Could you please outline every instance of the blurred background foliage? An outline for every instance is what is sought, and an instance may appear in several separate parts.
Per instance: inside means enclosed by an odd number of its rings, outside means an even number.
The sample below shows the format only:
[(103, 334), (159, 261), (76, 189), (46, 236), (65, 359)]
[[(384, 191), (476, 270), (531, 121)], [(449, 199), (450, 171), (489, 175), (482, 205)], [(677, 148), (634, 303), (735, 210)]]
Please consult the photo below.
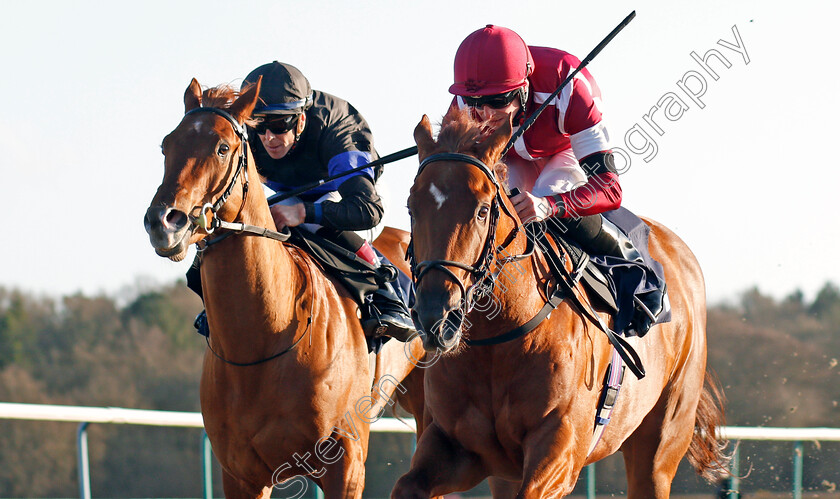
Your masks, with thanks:
[[(7, 402), (103, 406), (179, 411), (199, 411), (198, 384), (205, 344), (190, 325), (202, 304), (180, 281), (171, 285), (142, 289), (121, 297), (72, 295), (56, 299), (0, 287), (0, 401)], [(709, 365), (716, 371), (727, 397), (727, 425), (795, 427), (840, 426), (840, 288), (828, 282), (811, 302), (797, 290), (779, 301), (754, 289), (744, 291), (735, 302), (711, 305), (708, 309)], [(92, 493), (96, 497), (197, 497), (201, 496), (200, 430), (111, 425), (90, 425)], [(0, 497), (69, 497), (77, 495), (75, 436), (76, 424), (0, 420)], [(750, 474), (742, 482), (742, 491), (790, 490), (792, 444), (743, 442), (741, 446), (741, 470)], [(368, 462), (365, 497), (387, 497), (396, 478), (408, 469), (413, 442), (409, 435), (373, 434)], [(839, 480), (840, 445), (806, 443), (804, 486), (811, 491), (835, 492)], [(614, 456), (597, 464), (598, 494), (626, 491), (621, 456)], [(685, 462), (674, 485), (674, 492), (715, 495), (715, 487), (698, 480)], [(465, 495), (488, 495), (486, 484)], [(218, 465), (214, 474), (217, 496), (221, 495)]]

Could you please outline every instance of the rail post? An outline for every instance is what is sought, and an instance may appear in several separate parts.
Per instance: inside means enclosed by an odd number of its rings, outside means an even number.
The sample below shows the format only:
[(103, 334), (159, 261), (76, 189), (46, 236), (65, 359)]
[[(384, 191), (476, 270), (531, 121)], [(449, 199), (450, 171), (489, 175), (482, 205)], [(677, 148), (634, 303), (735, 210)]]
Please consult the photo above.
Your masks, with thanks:
[(587, 472), (586, 481), (587, 499), (596, 499), (596, 481), (595, 462), (586, 467)]
[(803, 466), (804, 450), (802, 441), (794, 441), (793, 460), (793, 499), (802, 499)]
[(201, 444), (202, 468), (203, 498), (206, 499), (212, 499), (213, 495), (212, 466), (212, 448), (207, 435), (206, 431), (202, 431)]
[(89, 461), (87, 432), (88, 422), (81, 422), (78, 427), (77, 434), (78, 475), (79, 481), (80, 499), (91, 499)]

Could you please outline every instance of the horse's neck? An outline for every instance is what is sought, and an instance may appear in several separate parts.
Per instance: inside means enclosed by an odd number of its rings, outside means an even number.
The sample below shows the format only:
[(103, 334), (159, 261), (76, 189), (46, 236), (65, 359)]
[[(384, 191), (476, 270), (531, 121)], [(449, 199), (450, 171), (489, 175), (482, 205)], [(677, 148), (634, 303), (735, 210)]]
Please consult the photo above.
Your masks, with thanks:
[[(310, 290), (300, 263), (292, 257), (288, 246), (272, 239), (244, 233), (231, 236), (208, 249), (202, 258), (201, 269), (205, 302), (211, 321), (211, 332), (218, 328), (223, 336), (228, 330), (236, 339), (235, 343), (240, 344), (245, 335), (252, 337), (247, 349), (253, 351), (256, 342), (269, 342), (266, 332), (284, 331), (299, 322), (299, 303), (308, 297)], [(258, 193), (250, 195), (237, 220), (261, 227), (275, 228), (264, 196)], [(291, 327), (290, 335), (294, 336), (296, 331)]]
[[(499, 273), (494, 289), (492, 298), (484, 299), (485, 303), (478, 303), (469, 317), (473, 331), (470, 336), (478, 340), (487, 332), (486, 336), (494, 336), (502, 332), (506, 332), (530, 320), (542, 305), (543, 301), (539, 291), (539, 285), (535, 273), (535, 265), (532, 257), (527, 257), (506, 264)], [(500, 257), (521, 255), (526, 249), (526, 234), (522, 228), (516, 238)], [(505, 239), (499, 236), (496, 241)], [(501, 230), (502, 234), (508, 234)]]

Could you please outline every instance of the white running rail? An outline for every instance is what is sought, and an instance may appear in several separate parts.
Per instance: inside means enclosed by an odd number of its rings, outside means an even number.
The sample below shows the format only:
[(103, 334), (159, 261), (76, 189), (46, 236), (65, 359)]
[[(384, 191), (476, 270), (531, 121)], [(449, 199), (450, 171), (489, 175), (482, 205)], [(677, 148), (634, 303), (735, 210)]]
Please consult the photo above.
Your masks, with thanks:
[[(87, 450), (87, 426), (92, 423), (147, 425), (154, 426), (204, 428), (201, 413), (145, 410), (111, 407), (90, 407), (53, 405), (6, 403), (0, 401), (0, 419), (72, 422), (80, 423), (77, 437), (78, 449), (80, 498), (90, 499), (90, 481)], [(724, 426), (719, 428), (716, 436), (734, 441), (744, 440), (787, 441), (794, 442), (793, 459), (794, 463), (793, 492), (794, 499), (802, 498), (802, 464), (803, 456), (802, 441), (840, 441), (840, 428), (789, 428)], [(372, 432), (414, 433), (415, 428), (413, 420), (403, 421), (391, 418), (382, 418), (371, 425)], [(211, 456), (209, 444), (205, 435), (203, 443), (204, 497), (212, 497), (212, 482), (210, 462)], [(739, 490), (737, 448), (733, 459), (733, 478), (730, 485), (734, 498)], [(587, 480), (587, 495), (594, 499), (594, 465), (589, 465)]]

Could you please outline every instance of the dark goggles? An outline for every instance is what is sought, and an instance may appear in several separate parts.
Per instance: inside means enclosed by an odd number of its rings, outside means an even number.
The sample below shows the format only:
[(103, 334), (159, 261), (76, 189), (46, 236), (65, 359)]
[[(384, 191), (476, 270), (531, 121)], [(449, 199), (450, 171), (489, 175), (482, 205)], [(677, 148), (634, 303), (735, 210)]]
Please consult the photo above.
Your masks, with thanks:
[(258, 135), (263, 135), (268, 131), (275, 135), (280, 135), (296, 128), (300, 114), (290, 114), (288, 115), (280, 115), (274, 116), (268, 115), (262, 118), (262, 121), (258, 122), (254, 127), (254, 129)]
[(477, 108), (485, 106), (495, 109), (502, 109), (508, 106), (520, 93), (519, 88), (505, 93), (482, 96), (468, 96), (462, 95), (461, 97), (467, 106)]

